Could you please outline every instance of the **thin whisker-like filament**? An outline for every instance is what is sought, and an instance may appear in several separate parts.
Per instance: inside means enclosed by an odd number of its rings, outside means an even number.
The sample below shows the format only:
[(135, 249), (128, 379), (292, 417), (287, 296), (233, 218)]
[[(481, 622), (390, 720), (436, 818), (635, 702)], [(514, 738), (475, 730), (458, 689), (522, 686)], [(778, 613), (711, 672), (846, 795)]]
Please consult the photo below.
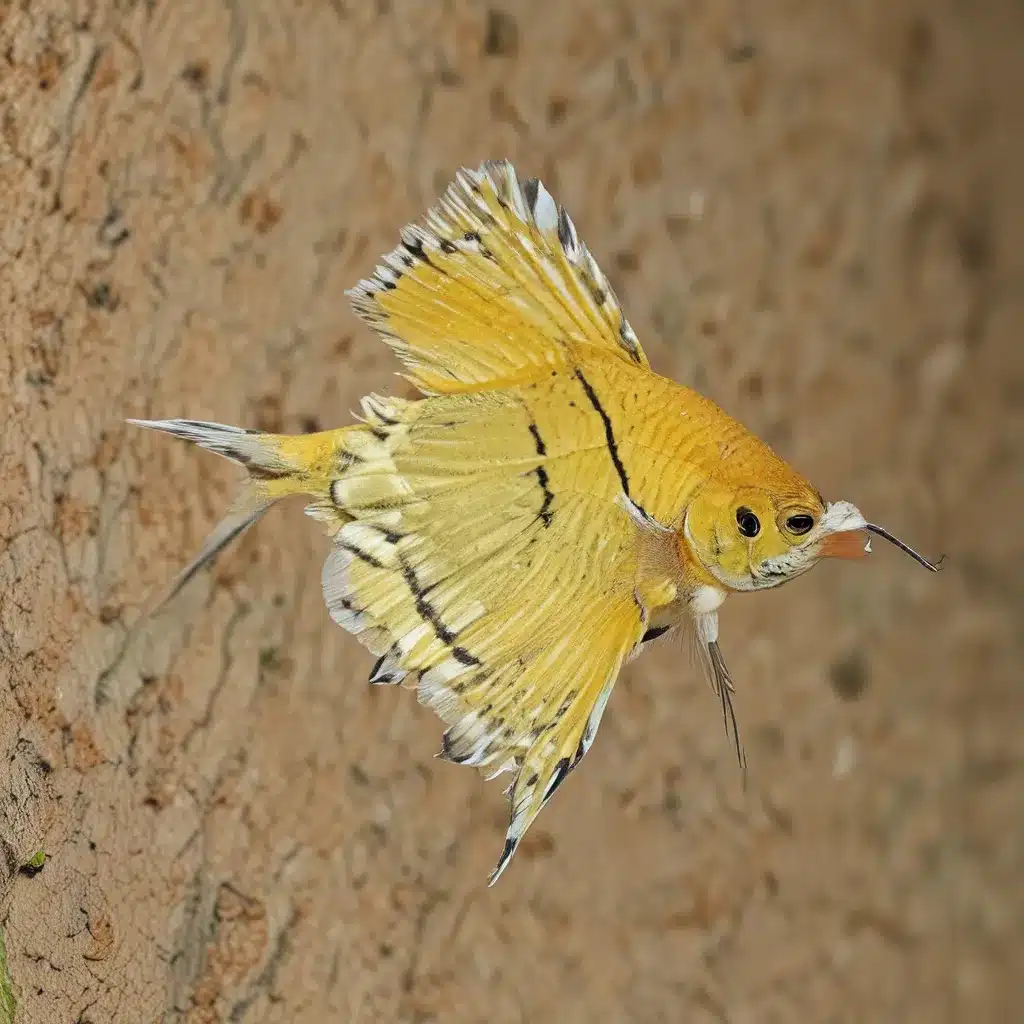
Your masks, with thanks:
[(919, 564), (932, 571), (940, 571), (940, 567), (945, 558), (945, 554), (934, 563), (925, 558), (908, 545), (880, 526), (868, 523), (865, 528), (869, 531), (882, 537), (915, 559)]
[(707, 645), (712, 670), (713, 686), (721, 702), (724, 723), (727, 737), (731, 729), (738, 761), (742, 772), (744, 790), (747, 784), (747, 764), (744, 749), (740, 738), (737, 719), (732, 698), (734, 686), (717, 641), (712, 641)]

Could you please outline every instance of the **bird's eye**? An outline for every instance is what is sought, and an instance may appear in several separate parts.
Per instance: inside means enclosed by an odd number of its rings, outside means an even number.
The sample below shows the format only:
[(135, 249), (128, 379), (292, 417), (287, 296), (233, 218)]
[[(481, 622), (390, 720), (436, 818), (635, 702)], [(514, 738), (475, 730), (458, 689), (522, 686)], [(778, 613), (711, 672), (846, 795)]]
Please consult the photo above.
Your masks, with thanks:
[(805, 534), (811, 530), (814, 524), (814, 520), (812, 516), (807, 514), (798, 514), (789, 517), (786, 521), (786, 527), (788, 531), (795, 535), (800, 535)]
[(736, 519), (740, 533), (744, 536), (751, 538), (756, 537), (760, 530), (760, 523), (758, 518), (755, 513), (748, 508), (744, 507), (739, 507), (736, 512)]

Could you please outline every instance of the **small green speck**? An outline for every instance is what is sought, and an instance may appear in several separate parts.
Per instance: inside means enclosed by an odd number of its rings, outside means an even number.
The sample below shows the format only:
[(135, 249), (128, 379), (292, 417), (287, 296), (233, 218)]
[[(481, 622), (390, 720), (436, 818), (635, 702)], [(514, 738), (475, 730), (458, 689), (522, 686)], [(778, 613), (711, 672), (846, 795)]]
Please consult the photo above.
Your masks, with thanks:
[(30, 878), (34, 877), (42, 871), (46, 861), (45, 851), (41, 849), (35, 852), (31, 857), (20, 866), (19, 870), (21, 874)]

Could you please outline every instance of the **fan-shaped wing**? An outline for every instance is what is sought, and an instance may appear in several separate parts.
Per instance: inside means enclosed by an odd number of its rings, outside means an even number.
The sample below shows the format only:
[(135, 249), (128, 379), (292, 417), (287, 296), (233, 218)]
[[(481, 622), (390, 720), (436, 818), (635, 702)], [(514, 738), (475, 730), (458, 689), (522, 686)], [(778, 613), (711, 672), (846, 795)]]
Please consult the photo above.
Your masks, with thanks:
[(384, 337), (409, 369), (411, 379), (426, 393), (448, 393), (530, 376), (553, 366), (564, 366), (596, 349), (613, 354), (641, 367), (649, 364), (608, 282), (578, 235), (572, 221), (536, 178), (521, 183), (509, 162), (488, 162), (477, 170), (463, 169), (422, 224), (409, 225), (402, 233), (402, 244), (386, 256), (373, 275), (348, 293), (358, 314)]
[(415, 403), (373, 398), (365, 403), (368, 425), (349, 437), (345, 468), (333, 485), (332, 498), (350, 519), (341, 526), (323, 572), (325, 598), (333, 617), (380, 656), (370, 681), (415, 683), (420, 697), (448, 723), (443, 752), (452, 761), (478, 766), (491, 775), (514, 770), (511, 820), (497, 878), (533, 818), (591, 745), (614, 679), (646, 630), (646, 614), (636, 598), (636, 526), (615, 500), (621, 486), (604, 445), (546, 449), (529, 409), (510, 392), (488, 392)]

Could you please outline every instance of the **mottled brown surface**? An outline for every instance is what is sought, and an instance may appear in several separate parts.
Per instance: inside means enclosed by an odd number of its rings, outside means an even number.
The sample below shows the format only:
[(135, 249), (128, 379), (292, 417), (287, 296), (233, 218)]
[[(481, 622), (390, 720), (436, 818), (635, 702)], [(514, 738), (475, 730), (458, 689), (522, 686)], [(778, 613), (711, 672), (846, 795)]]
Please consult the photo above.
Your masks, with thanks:
[[(1024, 247), (1024, 12), (1014, 0), (806, 2), (504, 0), (502, 12), (466, 2), (0, 0), (0, 755), (0, 918), (24, 1022), (400, 1021), (1007, 1022), (1018, 1019), (1022, 949), (1021, 642)], [(503, 154), (546, 179), (610, 274), (657, 369), (698, 385), (764, 435), (833, 497), (844, 496), (952, 565), (935, 578), (889, 549), (862, 565), (826, 565), (783, 592), (730, 602), (722, 622), (752, 766), (745, 796), (713, 699), (672, 643), (660, 645), (625, 671), (593, 752), (542, 817), (499, 886), (484, 888), (506, 825), (500, 787), (433, 758), (441, 727), (409, 694), (364, 685), (371, 658), (327, 620), (318, 583), (326, 542), (296, 506), (277, 511), (158, 617), (144, 610), (222, 512), (236, 478), (219, 459), (122, 426), (125, 415), (187, 415), (293, 431), (345, 422), (362, 392), (394, 386), (391, 355), (355, 322), (342, 295), (461, 165)], [(40, 874), (18, 870), (41, 847), (49, 858)]]

